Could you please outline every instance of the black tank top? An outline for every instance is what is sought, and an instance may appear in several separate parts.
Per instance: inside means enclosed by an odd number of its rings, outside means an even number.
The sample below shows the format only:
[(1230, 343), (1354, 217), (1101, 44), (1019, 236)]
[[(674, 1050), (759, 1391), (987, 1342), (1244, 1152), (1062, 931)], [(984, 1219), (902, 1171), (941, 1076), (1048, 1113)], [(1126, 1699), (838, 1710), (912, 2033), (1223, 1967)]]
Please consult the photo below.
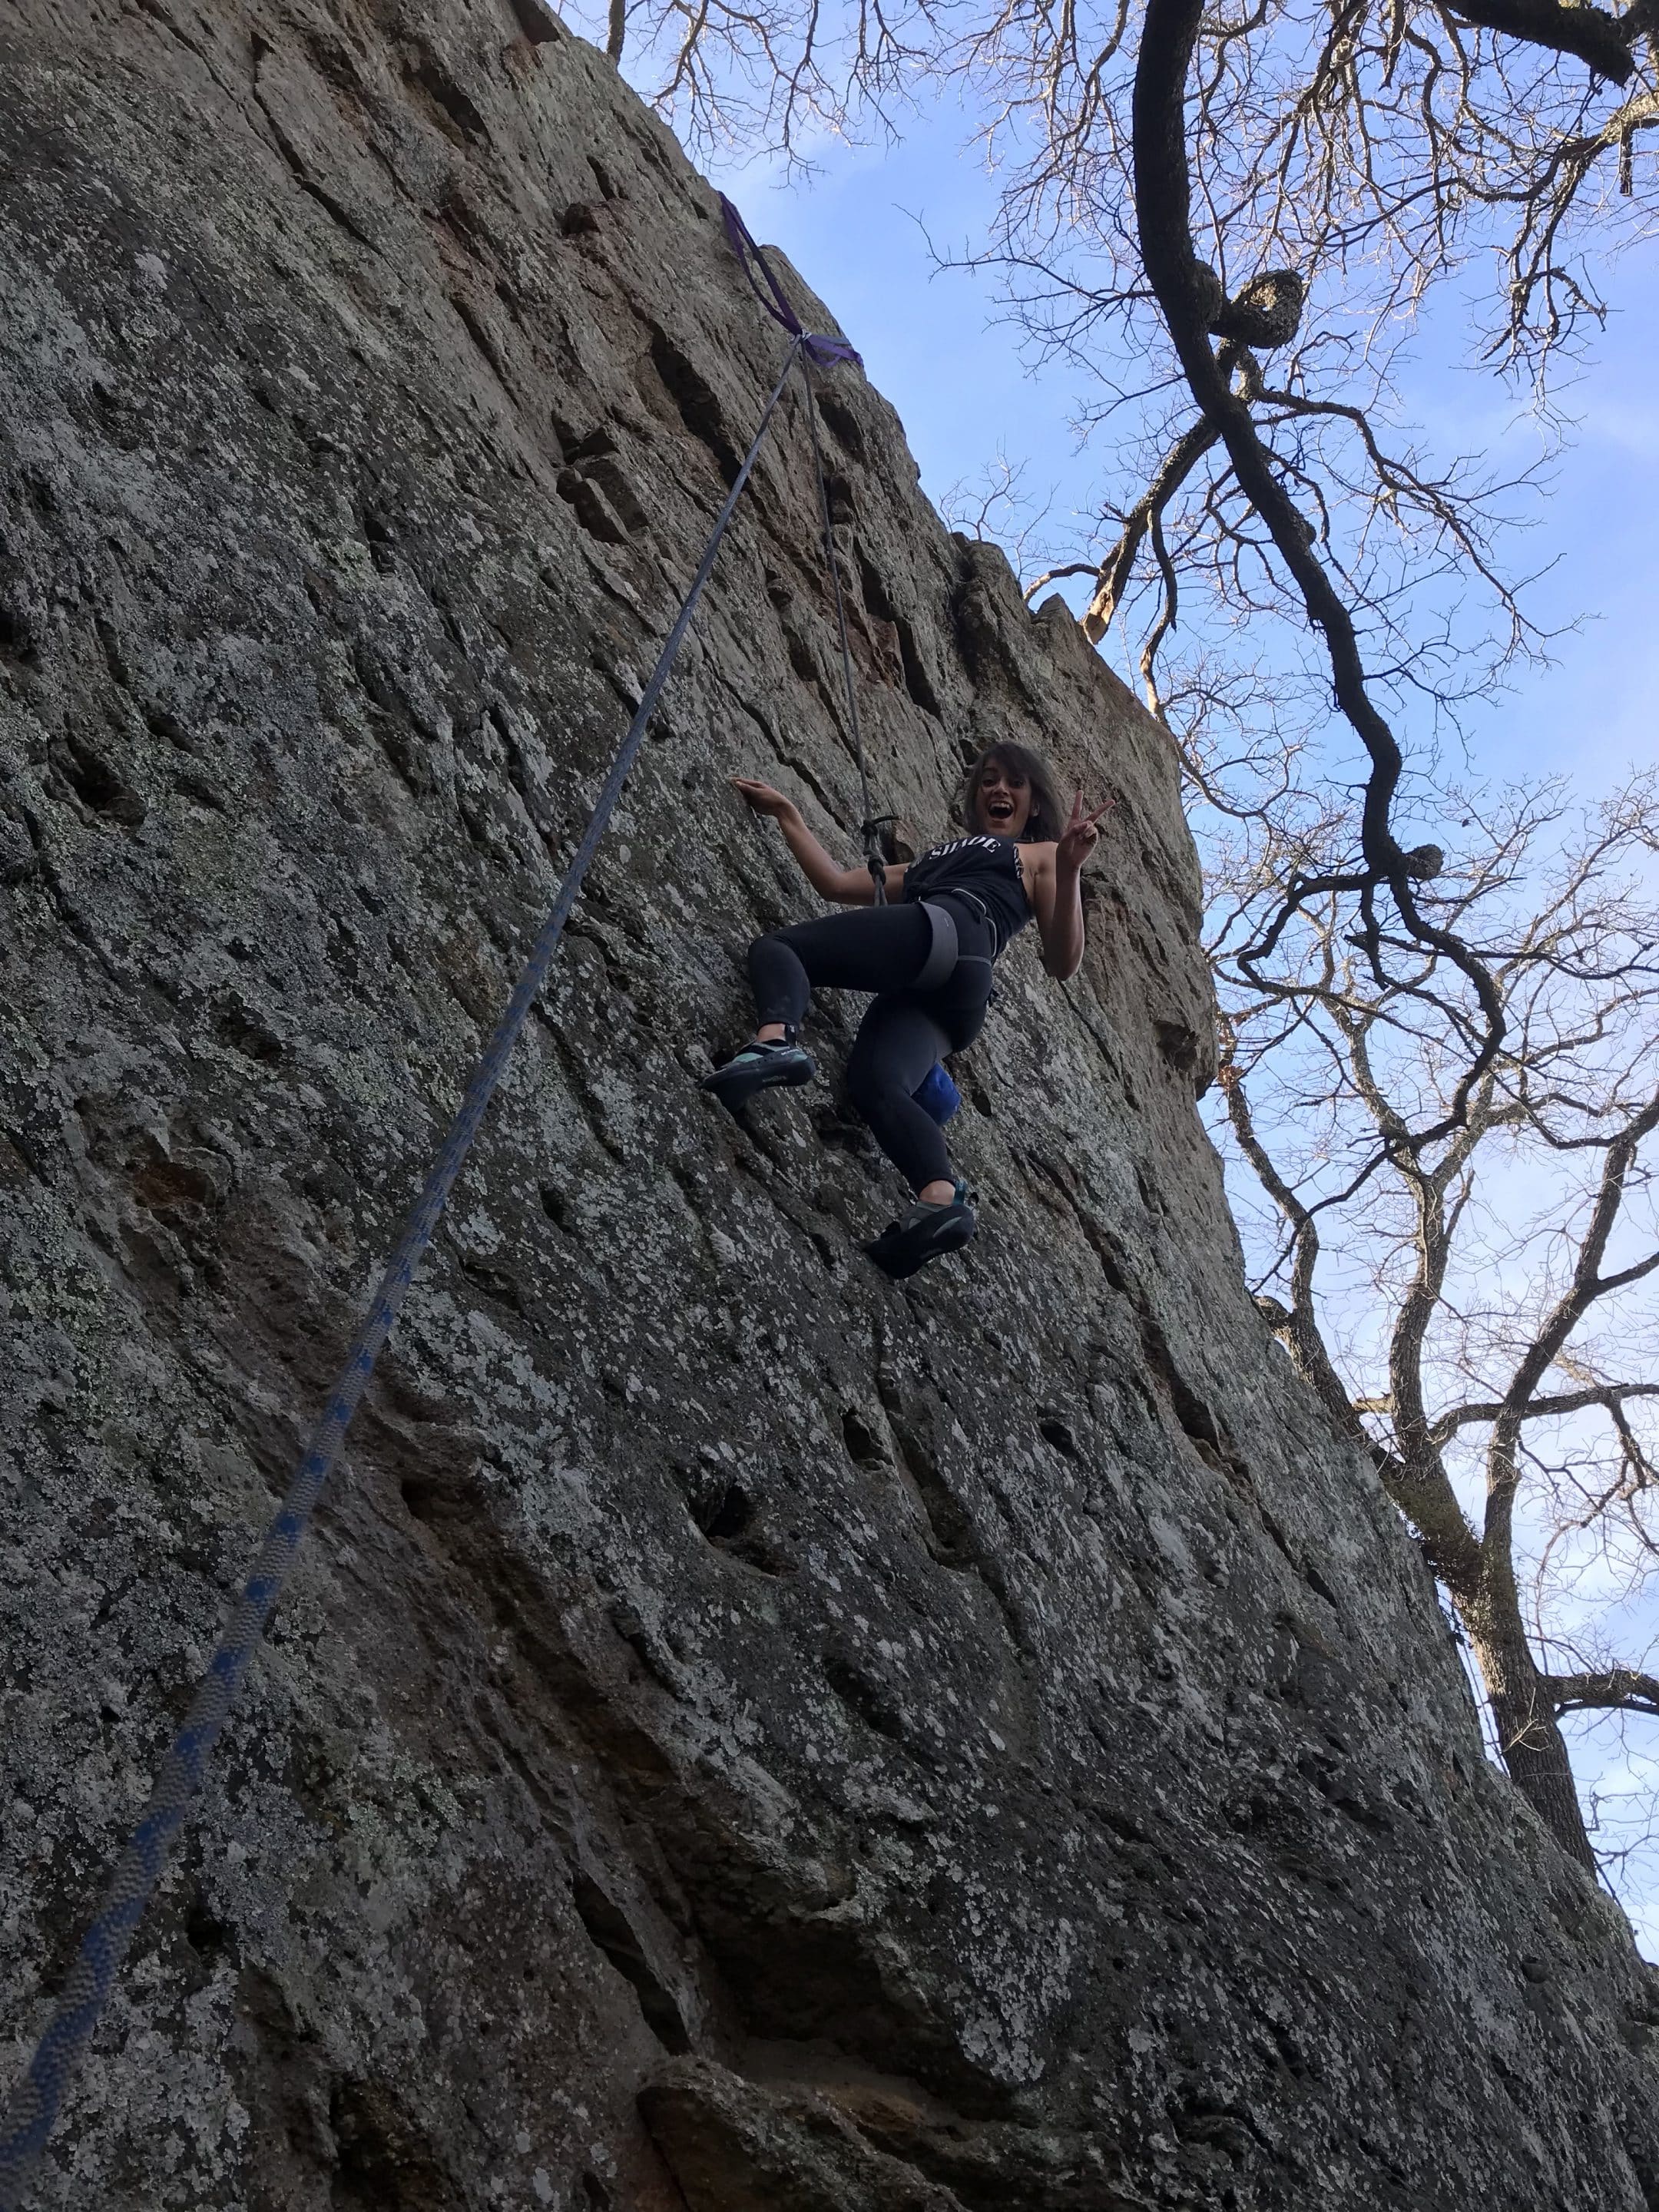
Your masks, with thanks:
[(962, 837), (934, 847), (907, 866), (902, 896), (906, 902), (954, 893), (971, 902), (990, 921), (995, 937), (995, 955), (1000, 955), (1014, 935), (1032, 916), (1020, 869), (1016, 841), (988, 833)]

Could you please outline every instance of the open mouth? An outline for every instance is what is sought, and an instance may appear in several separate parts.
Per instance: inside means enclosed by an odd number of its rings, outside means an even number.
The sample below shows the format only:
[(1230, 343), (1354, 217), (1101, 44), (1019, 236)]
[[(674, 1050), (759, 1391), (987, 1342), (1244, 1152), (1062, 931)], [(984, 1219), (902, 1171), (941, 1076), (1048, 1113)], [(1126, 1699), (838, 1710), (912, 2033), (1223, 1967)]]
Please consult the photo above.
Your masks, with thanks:
[(1014, 812), (1013, 802), (1001, 799), (990, 799), (986, 801), (986, 811), (988, 817), (994, 821), (1011, 821)]

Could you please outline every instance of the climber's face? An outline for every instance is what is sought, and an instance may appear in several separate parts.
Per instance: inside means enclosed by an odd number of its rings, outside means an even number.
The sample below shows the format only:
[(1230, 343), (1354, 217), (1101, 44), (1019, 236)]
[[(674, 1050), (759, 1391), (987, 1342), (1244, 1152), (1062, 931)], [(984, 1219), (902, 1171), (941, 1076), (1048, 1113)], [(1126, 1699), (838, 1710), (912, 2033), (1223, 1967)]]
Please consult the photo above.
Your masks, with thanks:
[(1024, 830), (1031, 814), (1034, 796), (1028, 779), (1018, 769), (994, 758), (985, 768), (975, 798), (978, 827), (982, 832), (1017, 839)]

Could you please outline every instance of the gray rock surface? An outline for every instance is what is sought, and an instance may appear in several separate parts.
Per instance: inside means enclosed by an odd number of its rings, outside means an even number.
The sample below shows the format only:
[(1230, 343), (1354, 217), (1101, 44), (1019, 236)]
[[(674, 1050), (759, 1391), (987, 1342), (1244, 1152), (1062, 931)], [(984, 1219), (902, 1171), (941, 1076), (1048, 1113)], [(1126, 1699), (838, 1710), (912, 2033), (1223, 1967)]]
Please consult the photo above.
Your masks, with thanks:
[[(1485, 1763), (1432, 1589), (1365, 1468), (1334, 1442), (1245, 1297), (1217, 1165), (1196, 1118), (1210, 1024), (1195, 941), (1197, 881), (1170, 760), (1155, 730), (1054, 605), (1033, 617), (999, 555), (951, 538), (921, 500), (899, 423), (856, 374), (825, 380), (839, 532), (855, 612), (860, 701), (881, 790), (931, 836), (965, 757), (993, 734), (1047, 745), (1066, 774), (1121, 795), (1090, 892), (1091, 951), (1062, 989), (1023, 943), (986, 1036), (962, 1064), (961, 1156), (987, 1200), (981, 1240), (958, 1262), (890, 1286), (856, 1248), (901, 1195), (831, 1085), (757, 1108), (746, 1131), (696, 1091), (744, 1019), (739, 960), (747, 935), (811, 908), (780, 844), (725, 789), (729, 772), (784, 783), (849, 858), (855, 787), (798, 394), (791, 398), (576, 924), (99, 2038), (39, 2192), (41, 2206), (691, 2209), (691, 2212), (1638, 2212), (1659, 2205), (1650, 1975), (1612, 1910)], [(732, 265), (711, 192), (592, 50), (519, 0), (15, 0), (0, 22), (0, 1183), (8, 1345), (0, 1480), (0, 2058), (10, 2080), (568, 848), (784, 346)], [(852, 1010), (826, 1003), (817, 1035), (832, 1068)]]

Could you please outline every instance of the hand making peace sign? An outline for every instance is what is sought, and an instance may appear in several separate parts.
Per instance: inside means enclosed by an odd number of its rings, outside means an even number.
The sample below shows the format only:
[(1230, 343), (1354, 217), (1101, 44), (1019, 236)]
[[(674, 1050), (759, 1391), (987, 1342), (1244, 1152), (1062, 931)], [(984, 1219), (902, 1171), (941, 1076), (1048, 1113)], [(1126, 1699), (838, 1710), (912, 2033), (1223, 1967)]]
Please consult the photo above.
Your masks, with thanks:
[(1074, 799), (1070, 817), (1055, 845), (1055, 867), (1071, 872), (1080, 871), (1099, 838), (1099, 823), (1118, 802), (1112, 797), (1091, 811), (1085, 811), (1080, 787)]

